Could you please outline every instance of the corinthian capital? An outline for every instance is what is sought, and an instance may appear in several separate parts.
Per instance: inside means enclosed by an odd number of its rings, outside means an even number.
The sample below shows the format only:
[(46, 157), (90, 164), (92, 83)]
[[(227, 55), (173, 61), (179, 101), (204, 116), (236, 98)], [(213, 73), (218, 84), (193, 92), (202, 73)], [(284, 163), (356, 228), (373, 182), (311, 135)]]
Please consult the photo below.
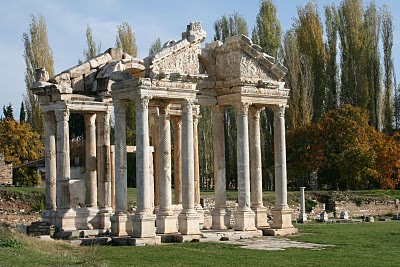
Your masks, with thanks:
[(58, 121), (69, 121), (69, 119), (70, 113), (68, 109), (60, 109), (55, 111), (56, 119)]
[(142, 110), (146, 110), (148, 109), (148, 105), (151, 98), (150, 96), (138, 96), (136, 100), (137, 104), (136, 102), (136, 107), (142, 109)]
[(251, 103), (246, 102), (241, 103), (243, 102), (237, 104), (236, 103), (235, 108), (238, 113), (238, 115), (241, 115), (248, 116), (249, 108), (251, 105)]
[(185, 112), (192, 112), (194, 104), (194, 100), (192, 99), (184, 99), (182, 105), (182, 111)]
[(127, 102), (123, 101), (115, 101), (114, 104), (114, 112), (116, 116), (121, 115), (125, 115), (126, 113), (126, 108), (128, 104)]
[(264, 108), (261, 108), (251, 107), (249, 113), (250, 111), (250, 119), (257, 121), (260, 120), (260, 115), (262, 110), (264, 110)]
[(285, 115), (285, 113), (286, 105), (279, 105), (274, 107), (273, 106), (273, 111), (275, 116), (280, 117), (284, 117)]

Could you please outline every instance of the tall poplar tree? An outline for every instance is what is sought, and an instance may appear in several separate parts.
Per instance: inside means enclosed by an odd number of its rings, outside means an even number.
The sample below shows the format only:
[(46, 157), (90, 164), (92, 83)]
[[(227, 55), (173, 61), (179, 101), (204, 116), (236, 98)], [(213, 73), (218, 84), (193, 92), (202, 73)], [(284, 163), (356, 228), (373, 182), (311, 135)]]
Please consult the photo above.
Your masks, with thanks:
[(38, 68), (44, 67), (50, 75), (50, 77), (54, 75), (54, 64), (52, 52), (49, 45), (47, 34), (46, 22), (43, 16), (41, 15), (36, 16), (32, 14), (28, 32), (23, 33), (22, 39), (24, 43), (24, 52), (23, 56), (25, 61), (26, 67), (25, 75), (26, 93), (24, 97), (25, 107), (27, 115), (26, 121), (31, 125), (33, 130), (43, 137), (44, 133), (44, 117), (41, 111), (40, 105), (37, 97), (31, 92), (30, 88), (35, 78), (35, 70)]
[(283, 56), (281, 42), (281, 38), (282, 32), (280, 23), (277, 17), (277, 10), (275, 5), (272, 0), (262, 0), (260, 3), (259, 12), (256, 18), (256, 23), (252, 31), (252, 41), (257, 44), (260, 45), (264, 52), (269, 55), (274, 57), (277, 61), (281, 60)]
[(379, 41), (380, 37), (380, 31), (381, 17), (374, 2), (371, 2), (367, 7), (364, 14), (363, 31), (363, 47), (365, 49), (360, 52), (363, 53), (362, 64), (365, 77), (365, 85), (368, 91), (368, 98), (367, 107), (369, 111), (370, 124), (374, 126), (376, 130), (381, 130), (381, 106), (382, 92), (381, 85), (382, 81), (380, 57)]
[(297, 34), (298, 44), (303, 62), (302, 67), (305, 68), (304, 73), (311, 67), (309, 77), (302, 77), (305, 78), (312, 79), (309, 83), (311, 87), (308, 89), (313, 93), (309, 93), (312, 97), (312, 105), (313, 115), (312, 120), (317, 121), (321, 118), (324, 112), (325, 108), (324, 106), (326, 102), (325, 81), (325, 58), (323, 36), (323, 27), (320, 18), (317, 5), (310, 2), (304, 7), (298, 7), (298, 18), (295, 24), (295, 30)]
[(393, 118), (394, 108), (396, 104), (393, 103), (393, 73), (394, 75), (393, 66), (392, 52), (393, 44), (393, 32), (394, 30), (392, 14), (388, 11), (387, 6), (383, 6), (382, 11), (382, 37), (384, 57), (383, 56), (384, 72), (384, 91), (383, 106), (382, 117), (383, 131), (387, 133), (391, 132), (393, 128)]
[(149, 56), (153, 55), (158, 52), (162, 49), (161, 42), (160, 38), (158, 37), (155, 41), (151, 43), (149, 50), (149, 54), (148, 54)]
[(122, 24), (117, 26), (116, 46), (119, 48), (122, 48), (123, 52), (127, 53), (133, 57), (137, 57), (137, 53), (138, 49), (137, 50), (136, 39), (134, 33), (131, 26), (126, 22), (122, 22)]
[(339, 93), (340, 95), (339, 86), (339, 79), (338, 81), (339, 70), (337, 62), (337, 57), (338, 29), (339, 19), (338, 12), (336, 7), (333, 3), (332, 5), (324, 7), (325, 13), (325, 18), (326, 32), (327, 40), (325, 46), (326, 70), (327, 79), (326, 82), (327, 92), (326, 105), (326, 109), (328, 110), (336, 108), (339, 106)]
[(363, 52), (364, 48), (363, 39), (363, 16), (364, 12), (362, 4), (362, 0), (343, 0), (338, 9), (339, 19), (339, 31), (341, 54), (341, 60), (340, 64), (341, 70), (341, 102), (351, 104), (360, 107), (367, 108), (369, 97), (368, 95), (369, 91), (366, 84), (364, 67), (363, 62)]
[(88, 24), (86, 29), (86, 33), (87, 49), (84, 49), (84, 52), (83, 52), (85, 60), (88, 61), (93, 58), (100, 54), (101, 48), (101, 42), (98, 43), (98, 44), (94, 41), (92, 29), (90, 25)]

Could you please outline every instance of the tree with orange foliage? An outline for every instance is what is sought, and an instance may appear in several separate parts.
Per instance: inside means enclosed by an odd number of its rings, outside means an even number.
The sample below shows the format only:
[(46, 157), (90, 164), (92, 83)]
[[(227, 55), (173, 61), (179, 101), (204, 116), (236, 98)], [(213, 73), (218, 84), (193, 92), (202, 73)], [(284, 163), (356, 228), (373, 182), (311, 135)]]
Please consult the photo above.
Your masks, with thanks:
[(376, 187), (387, 188), (394, 188), (400, 181), (400, 175), (398, 171), (400, 164), (400, 145), (394, 138), (377, 132), (373, 127), (368, 125), (369, 118), (366, 110), (348, 105), (344, 105), (339, 109), (331, 110), (324, 115), (320, 122), (288, 132), (288, 160), (289, 172), (293, 171), (294, 176), (289, 176), (289, 179), (298, 176), (307, 178), (307, 174), (313, 171), (318, 171), (319, 183), (325, 184), (334, 189), (355, 189)]

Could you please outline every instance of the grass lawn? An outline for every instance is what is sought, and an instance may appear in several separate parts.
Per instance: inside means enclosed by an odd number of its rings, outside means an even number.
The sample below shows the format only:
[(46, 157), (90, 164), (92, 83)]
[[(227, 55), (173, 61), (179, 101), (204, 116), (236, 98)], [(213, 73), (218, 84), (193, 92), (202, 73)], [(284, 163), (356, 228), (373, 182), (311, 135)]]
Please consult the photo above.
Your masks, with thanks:
[(319, 224), (295, 225), (300, 229), (300, 234), (289, 238), (299, 241), (335, 245), (322, 250), (317, 250), (293, 248), (282, 251), (266, 251), (242, 249), (237, 246), (224, 243), (189, 243), (168, 245), (137, 247), (113, 247), (109, 246), (83, 247), (74, 247), (65, 243), (44, 241), (22, 236), (11, 236), (0, 229), (0, 266), (400, 266), (400, 221), (389, 222), (333, 224)]

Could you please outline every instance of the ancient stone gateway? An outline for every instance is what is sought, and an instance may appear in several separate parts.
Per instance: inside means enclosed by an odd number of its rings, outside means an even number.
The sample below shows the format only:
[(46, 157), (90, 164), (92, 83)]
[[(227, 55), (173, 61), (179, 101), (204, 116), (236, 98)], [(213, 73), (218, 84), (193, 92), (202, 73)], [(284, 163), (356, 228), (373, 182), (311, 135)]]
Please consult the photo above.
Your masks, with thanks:
[[(46, 118), (46, 211), (42, 213), (44, 220), (52, 221), (58, 230), (94, 229), (105, 230), (111, 228), (112, 236), (128, 236), (157, 243), (161, 234), (198, 235), (202, 225), (203, 211), (200, 204), (198, 161), (197, 124), (200, 106), (210, 106), (212, 111), (215, 193), (215, 207), (212, 211), (212, 229), (223, 230), (230, 226), (226, 204), (224, 138), (223, 115), (225, 107), (233, 106), (237, 113), (237, 124), (238, 208), (235, 212), (235, 230), (246, 231), (265, 229), (270, 234), (291, 234), (297, 231), (291, 223), (291, 211), (287, 204), (287, 191), (285, 137), (285, 112), (289, 91), (280, 80), (285, 76), (287, 69), (262, 51), (245, 36), (239, 35), (227, 38), (225, 43), (217, 41), (201, 46), (207, 35), (198, 21), (189, 24), (180, 41), (168, 41), (160, 52), (141, 61), (133, 58), (117, 49), (112, 49), (81, 65), (72, 68), (50, 79), (44, 70), (39, 70), (32, 91), (39, 96)], [(69, 172), (68, 121), (70, 112), (84, 113), (86, 125), (86, 203), (81, 207), (72, 207), (70, 197)], [(272, 226), (267, 224), (267, 213), (262, 201), (261, 153), (259, 112), (266, 107), (272, 108), (274, 113), (275, 133), (275, 182), (276, 202), (272, 211), (273, 217)], [(136, 106), (136, 150), (137, 208), (134, 215), (128, 213), (127, 192), (126, 105), (133, 101)], [(113, 105), (115, 116), (115, 167), (111, 165), (109, 120)], [(172, 203), (171, 179), (172, 171), (175, 175), (175, 203)], [(174, 128), (175, 155), (171, 154), (171, 122)], [(113, 192), (115, 192), (115, 210), (111, 209)], [(176, 162), (174, 171), (171, 166), (172, 155)], [(115, 187), (111, 187), (113, 174), (115, 172)]]

